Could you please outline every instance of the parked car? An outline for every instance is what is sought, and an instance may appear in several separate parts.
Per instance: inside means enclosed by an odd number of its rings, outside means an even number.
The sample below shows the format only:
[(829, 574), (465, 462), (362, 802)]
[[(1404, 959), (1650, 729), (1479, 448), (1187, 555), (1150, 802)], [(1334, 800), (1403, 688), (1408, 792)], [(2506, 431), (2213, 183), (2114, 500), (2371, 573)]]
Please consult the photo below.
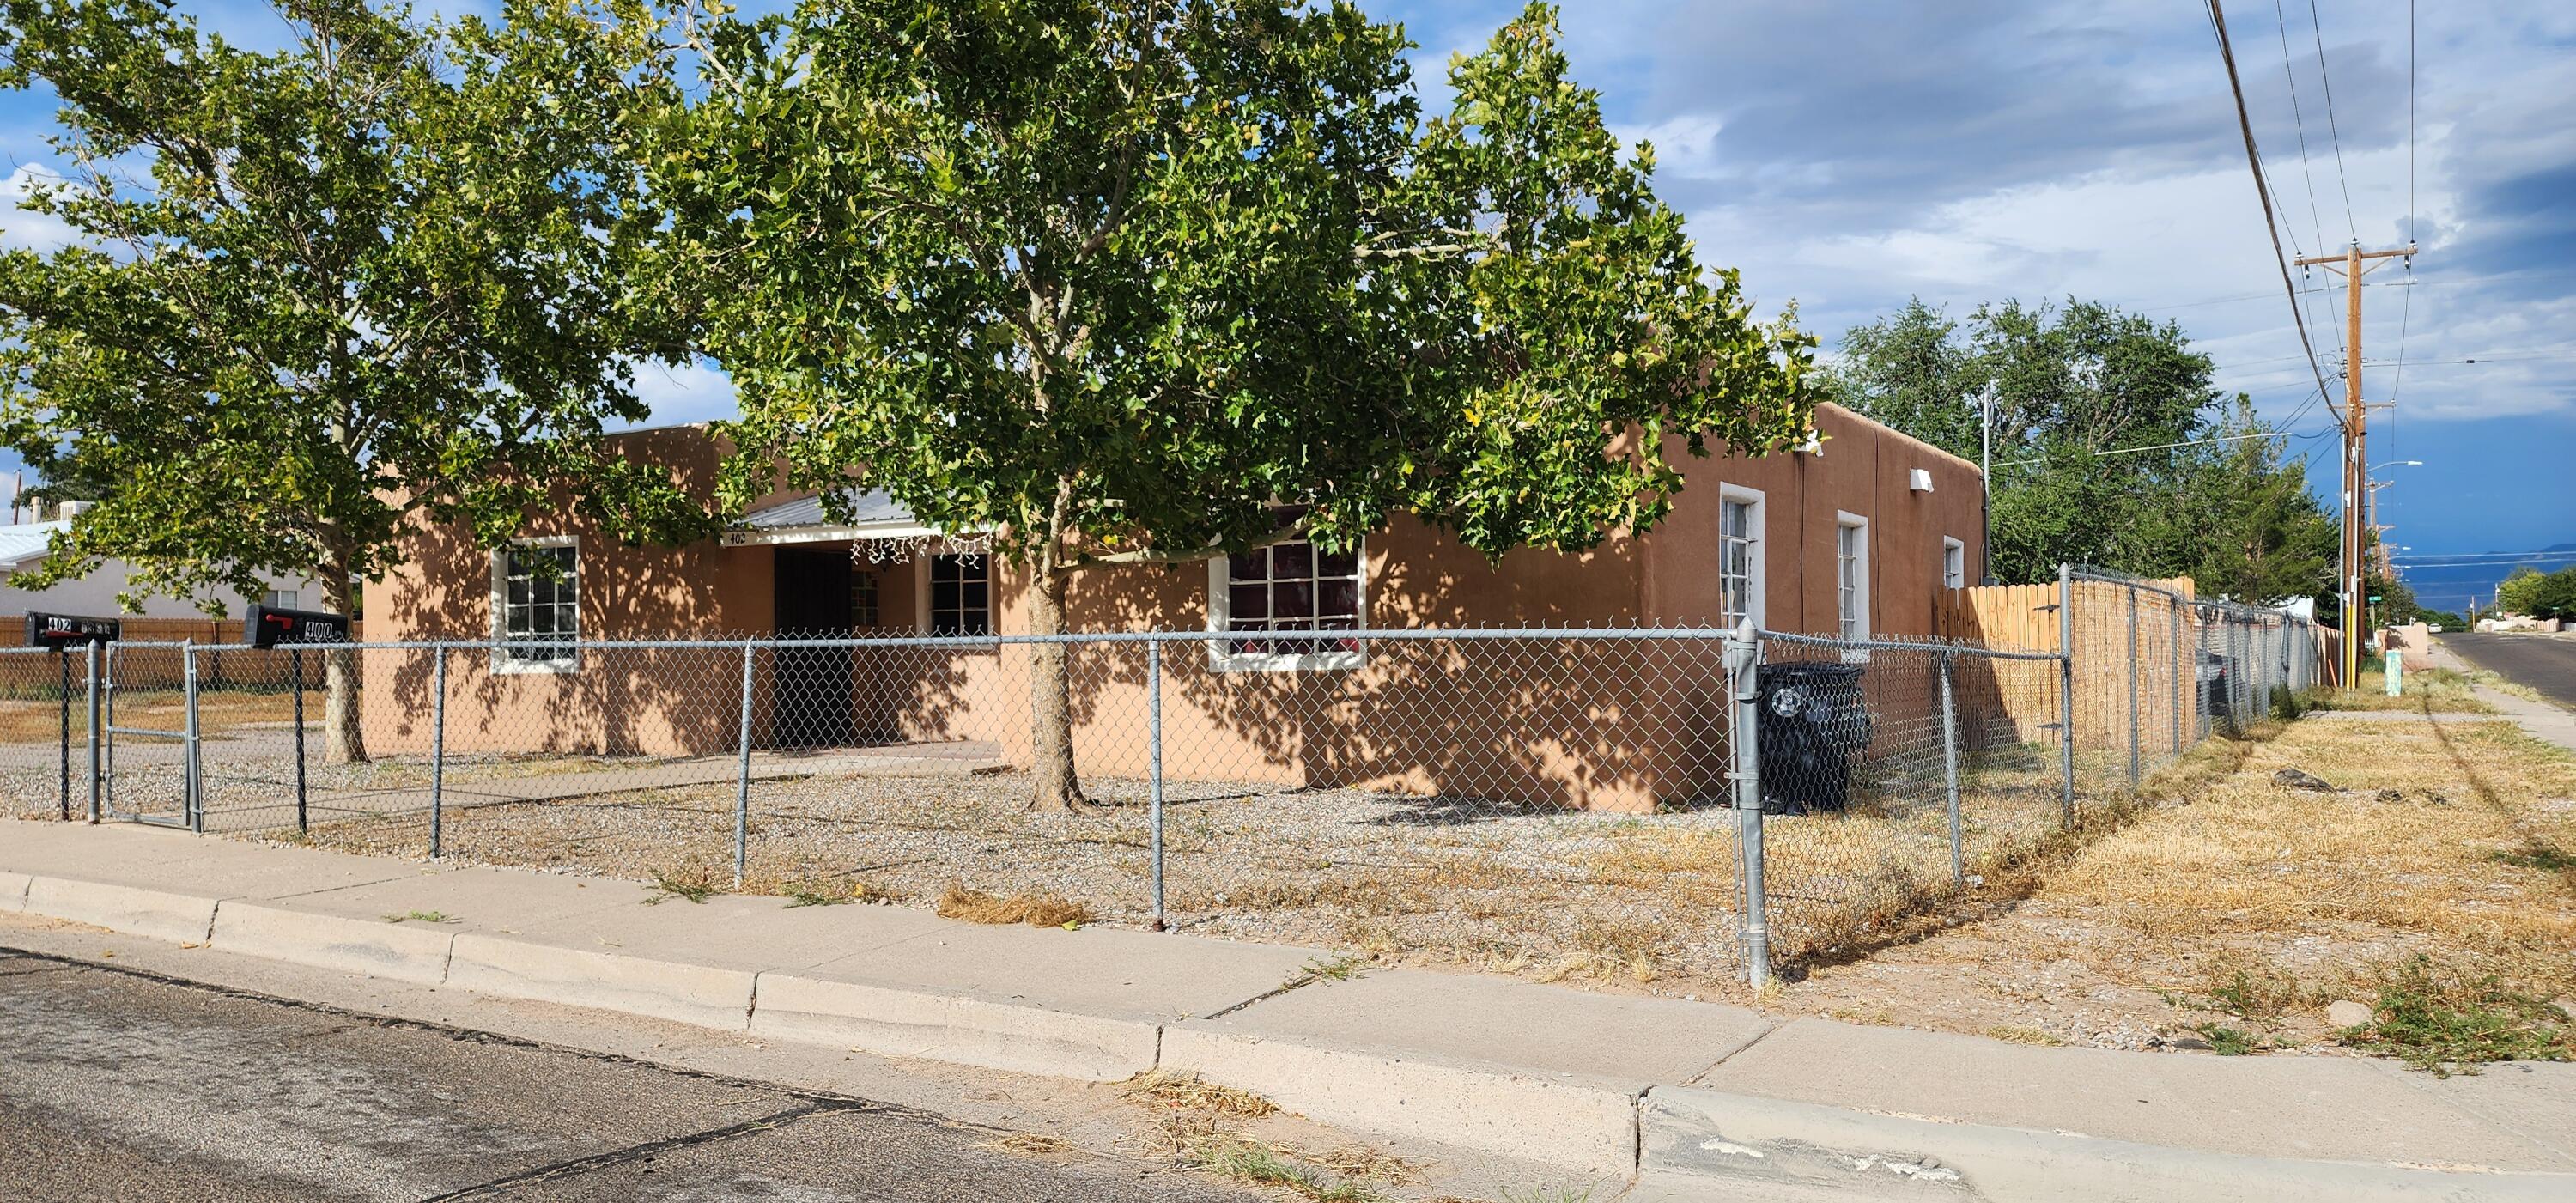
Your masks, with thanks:
[(1823, 662), (1787, 662), (1762, 665), (1756, 678), (1759, 701), (1759, 769), (1765, 808), (1789, 814), (1839, 811), (1847, 807), (1854, 765), (1870, 746), (1874, 727), (1861, 683), (1865, 665)]

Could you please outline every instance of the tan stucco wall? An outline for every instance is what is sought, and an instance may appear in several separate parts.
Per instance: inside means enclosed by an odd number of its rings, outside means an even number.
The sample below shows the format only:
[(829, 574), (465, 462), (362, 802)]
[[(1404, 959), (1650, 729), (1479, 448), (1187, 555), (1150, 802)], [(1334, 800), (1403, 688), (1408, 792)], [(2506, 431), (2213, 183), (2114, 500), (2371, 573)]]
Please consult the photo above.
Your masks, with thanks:
[[(1712, 792), (1722, 780), (1722, 673), (1716, 641), (1601, 642), (1377, 641), (1359, 670), (1292, 673), (1212, 672), (1206, 644), (1167, 644), (1162, 702), (1167, 777), (1436, 792), (1632, 810)], [(1823, 453), (1682, 460), (1687, 484), (1667, 522), (1642, 540), (1619, 534), (1585, 554), (1519, 551), (1496, 564), (1410, 517), (1369, 540), (1365, 557), (1367, 622), (1378, 628), (1713, 624), (1717, 614), (1717, 514), (1720, 482), (1764, 492), (1767, 626), (1811, 632), (1835, 629), (1835, 510), (1870, 519), (1873, 632), (1929, 635), (1944, 534), (1964, 541), (1970, 575), (1982, 564), (1975, 467), (1828, 406), (1818, 411)], [(451, 660), (451, 749), (721, 752), (734, 746), (739, 651), (640, 653), (592, 649), (578, 674), (494, 676), (481, 656)], [(622, 548), (560, 512), (534, 524), (530, 534), (581, 534), (581, 629), (586, 639), (759, 634), (772, 624), (771, 548)], [(987, 739), (1018, 760), (1028, 745), (1027, 648), (866, 648), (852, 654), (853, 708), (861, 738)], [(490, 629), (489, 554), (452, 529), (419, 527), (406, 568), (367, 589), (370, 638), (483, 637)], [(1078, 765), (1087, 775), (1136, 776), (1145, 772), (1147, 695), (1141, 646), (1083, 649), (1074, 666)], [(1204, 630), (1208, 618), (1206, 566), (1102, 568), (1075, 581), (1069, 625), (1082, 631)], [(693, 427), (628, 436), (626, 452), (671, 465), (685, 483), (710, 487), (720, 449)], [(917, 564), (878, 565), (882, 624), (897, 629), (918, 621)], [(1005, 634), (1029, 629), (1020, 572), (996, 563), (996, 627)], [(426, 738), (399, 707), (369, 707), (370, 737), (390, 751)], [(766, 741), (773, 663), (760, 657), (754, 738)], [(1909, 468), (1931, 470), (1932, 493), (1908, 490)]]

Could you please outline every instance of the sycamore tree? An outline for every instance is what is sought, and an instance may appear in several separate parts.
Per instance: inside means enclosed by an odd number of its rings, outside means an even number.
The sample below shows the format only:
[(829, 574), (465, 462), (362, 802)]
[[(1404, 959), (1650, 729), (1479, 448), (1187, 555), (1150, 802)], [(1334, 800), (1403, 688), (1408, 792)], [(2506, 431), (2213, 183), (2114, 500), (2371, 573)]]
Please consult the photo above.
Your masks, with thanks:
[[(6, 0), (4, 83), (58, 97), (57, 175), (21, 204), (71, 231), (67, 246), (0, 255), (0, 433), (44, 479), (92, 494), (33, 584), (77, 577), (108, 557), (133, 562), (136, 591), (222, 599), (255, 589), (262, 570), (318, 579), (328, 608), (348, 613), (357, 583), (392, 568), (407, 520), (463, 521), (487, 544), (507, 538), (531, 510), (571, 496), (620, 531), (685, 529), (699, 522), (666, 477), (603, 452), (603, 424), (647, 416), (627, 387), (632, 362), (684, 346), (630, 282), (650, 244), (632, 206), (637, 175), (628, 141), (638, 113), (661, 111), (643, 28), (596, 18), (557, 0), (512, 0), (498, 25), (470, 19), (434, 28), (355, 0), (288, 0), (278, 9), (286, 44), (270, 52), (241, 49), (154, 0)], [(326, 656), (328, 755), (363, 759), (350, 655)]]
[[(1344, 5), (1245, 0), (813, 1), (759, 22), (680, 12), (670, 19), (699, 62), (694, 104), (673, 116), (651, 168), (677, 237), (674, 267), (707, 282), (705, 343), (741, 391), (734, 500), (785, 476), (834, 498), (856, 485), (882, 489), (946, 533), (981, 532), (1028, 576), (1032, 631), (1061, 633), (1070, 583), (1105, 565), (1193, 562), (1294, 537), (1345, 550), (1401, 510), (1493, 556), (1522, 545), (1575, 550), (1656, 524), (1681, 484), (1671, 449), (1768, 451), (1808, 430), (1807, 338), (1753, 316), (1733, 274), (1703, 268), (1677, 214), (1651, 192), (1652, 149), (1623, 147), (1604, 125), (1596, 94), (1569, 80), (1552, 9), (1535, 5), (1447, 71), (1452, 111), (1425, 117), (1400, 30)], [(1034, 807), (1079, 810), (1063, 646), (1034, 648)]]

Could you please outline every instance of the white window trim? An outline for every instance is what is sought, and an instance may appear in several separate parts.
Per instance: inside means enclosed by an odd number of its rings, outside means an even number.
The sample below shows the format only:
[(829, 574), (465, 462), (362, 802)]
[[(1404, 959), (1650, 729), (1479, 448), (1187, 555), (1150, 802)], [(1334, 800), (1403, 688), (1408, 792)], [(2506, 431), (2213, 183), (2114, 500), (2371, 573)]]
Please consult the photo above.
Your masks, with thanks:
[[(1970, 583), (1966, 570), (1965, 548), (1964, 541), (1954, 537), (1944, 536), (1941, 542), (1942, 548), (1940, 569), (1943, 588), (1964, 588)], [(1957, 551), (1959, 567), (1957, 586), (1950, 584), (1950, 557), (1953, 550)]]
[(511, 548), (569, 547), (574, 549), (575, 626), (573, 647), (569, 655), (547, 660), (526, 660), (507, 655), (498, 645), (492, 650), (490, 671), (495, 675), (564, 674), (580, 671), (581, 604), (586, 592), (580, 585), (581, 559), (577, 535), (514, 538), (505, 546), (493, 549), (490, 556), (491, 568), (490, 619), (492, 636), (496, 644), (507, 640), (506, 621), (508, 554)]
[[(1227, 650), (1228, 639), (1207, 640), (1212, 672), (1269, 672), (1348, 671), (1364, 667), (1366, 657), (1364, 641), (1362, 650), (1343, 650), (1296, 653), (1268, 653), (1234, 652)], [(1230, 624), (1230, 570), (1228, 558), (1221, 554), (1208, 559), (1208, 631), (1226, 632)], [(1368, 629), (1370, 571), (1365, 539), (1354, 551), (1357, 574), (1359, 626)], [(1319, 639), (1329, 633), (1315, 632)]]
[(1748, 558), (1747, 616), (1758, 630), (1767, 629), (1767, 576), (1766, 571), (1768, 532), (1766, 495), (1762, 491), (1721, 482), (1718, 490), (1721, 501), (1719, 517), (1719, 546), (1720, 578), (1719, 612), (1722, 619), (1724, 610), (1723, 577), (1724, 502), (1731, 501), (1747, 503), (1750, 507), (1748, 519), (1751, 541)]
[[(1870, 520), (1864, 516), (1836, 510), (1837, 537), (1835, 570), (1837, 591), (1837, 637), (1854, 640), (1866, 640), (1872, 637), (1872, 541), (1870, 535)], [(1841, 631), (1841, 615), (1839, 602), (1840, 532), (1843, 528), (1857, 530), (1856, 580), (1854, 586), (1854, 619), (1857, 630), (1847, 635)]]
[[(995, 638), (1001, 634), (999, 580), (994, 552), (966, 550), (945, 545), (914, 557), (912, 577), (917, 633), (928, 637), (932, 629), (931, 594), (932, 558), (937, 555), (971, 556), (982, 559), (986, 576), (988, 633), (983, 636), (950, 636), (954, 638)], [(882, 616), (883, 597), (881, 592), (880, 603)]]

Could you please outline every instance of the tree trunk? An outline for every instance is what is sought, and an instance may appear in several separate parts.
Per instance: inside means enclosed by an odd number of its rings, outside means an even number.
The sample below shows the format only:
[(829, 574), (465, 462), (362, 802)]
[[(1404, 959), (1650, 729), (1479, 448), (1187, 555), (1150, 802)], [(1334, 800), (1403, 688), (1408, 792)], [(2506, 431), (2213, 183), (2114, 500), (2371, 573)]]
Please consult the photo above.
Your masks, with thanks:
[[(331, 648), (324, 651), (325, 675), (324, 727), (326, 738), (326, 763), (358, 763), (368, 760), (359, 710), (357, 653), (347, 648)], [(326, 609), (342, 615), (352, 614), (353, 586), (347, 570), (326, 564), (322, 571), (322, 586)]]
[[(1032, 729), (1031, 734), (1033, 794), (1029, 809), (1040, 812), (1087, 813), (1093, 808), (1083, 794), (1075, 771), (1072, 741), (1069, 671), (1070, 645), (1062, 643), (1031, 644)], [(1065, 632), (1064, 604), (1070, 575), (1062, 570), (1039, 565), (1029, 594), (1032, 635), (1059, 635)]]

